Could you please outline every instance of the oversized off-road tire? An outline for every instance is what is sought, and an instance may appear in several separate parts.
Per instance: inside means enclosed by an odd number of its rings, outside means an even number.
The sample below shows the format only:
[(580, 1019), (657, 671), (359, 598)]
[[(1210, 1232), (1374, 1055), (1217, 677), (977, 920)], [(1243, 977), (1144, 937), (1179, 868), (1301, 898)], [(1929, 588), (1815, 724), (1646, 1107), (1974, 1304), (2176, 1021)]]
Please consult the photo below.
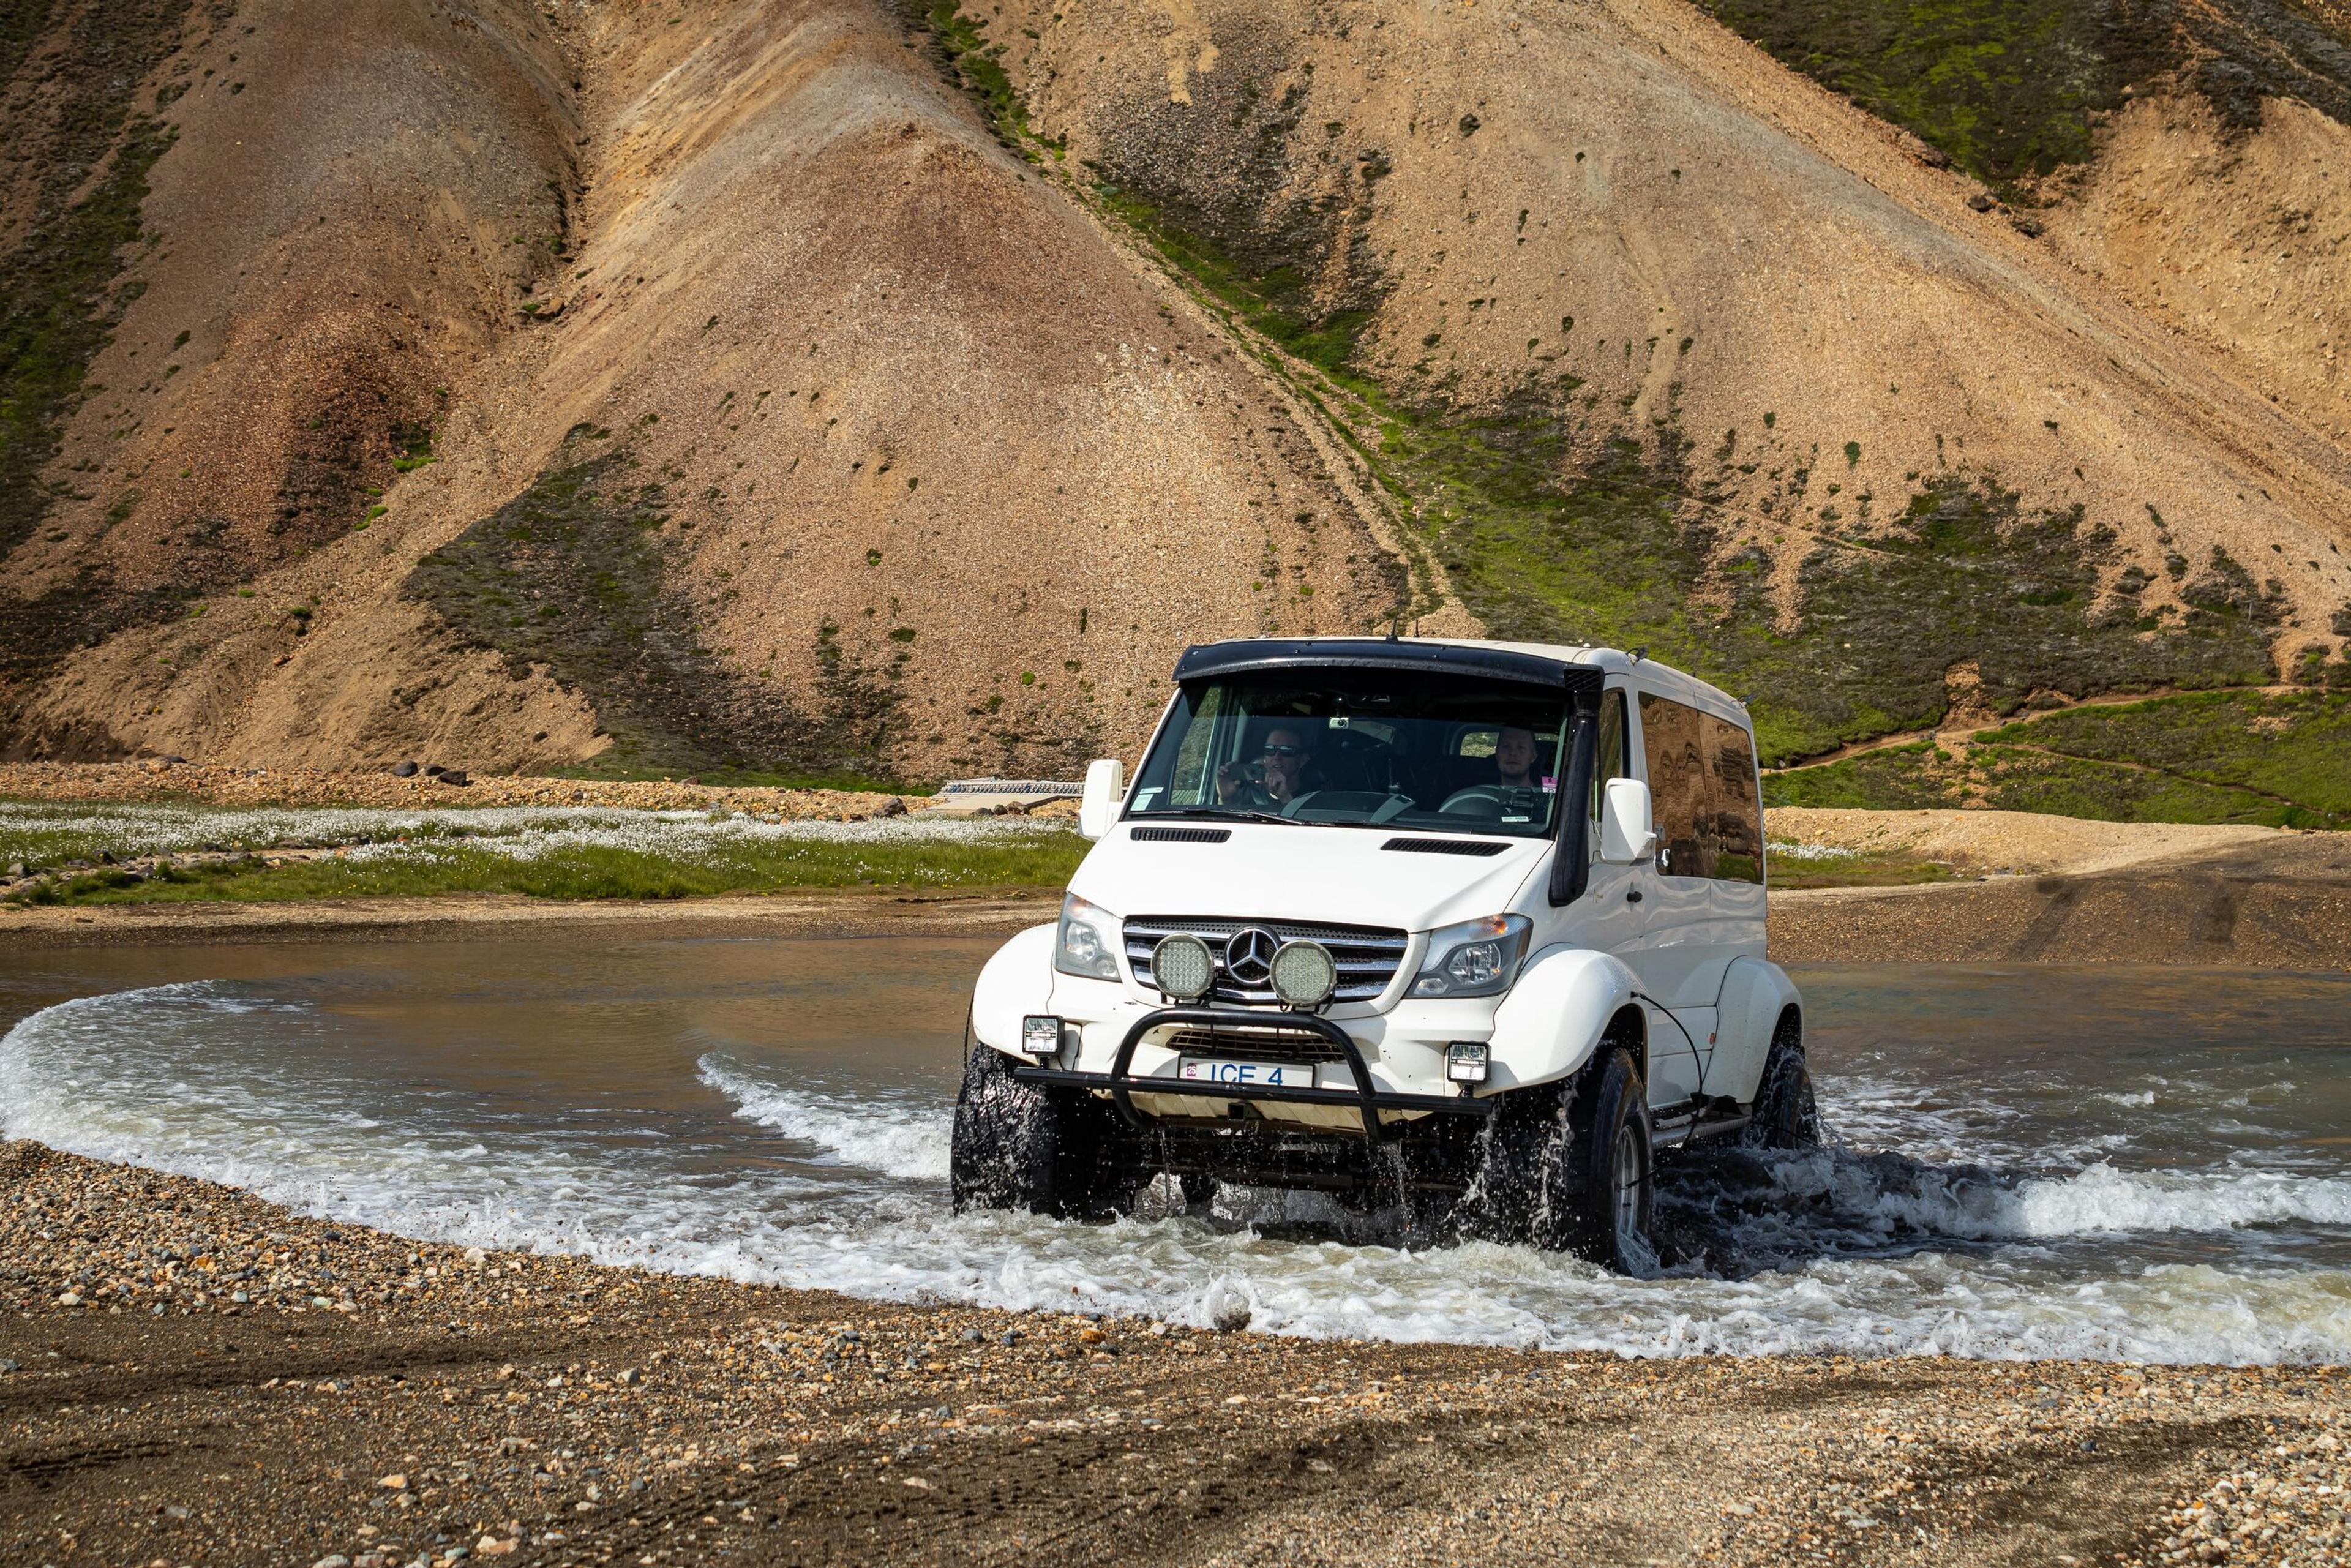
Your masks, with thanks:
[(1637, 1270), (1654, 1261), (1647, 1239), (1653, 1189), (1653, 1151), (1645, 1086), (1630, 1053), (1620, 1047), (1606, 1047), (1569, 1083), (1512, 1092), (1494, 1117), (1464, 1209), (1464, 1228), (1469, 1233), (1505, 1243), (1573, 1251), (1623, 1273)]
[(1102, 1209), (1128, 1207), (1142, 1184), (1137, 1171), (1111, 1168), (1115, 1113), (1089, 1094), (1020, 1082), (1013, 1077), (1011, 1058), (967, 1036), (965, 1076), (957, 1101), (951, 1142), (951, 1192), (955, 1209), (1023, 1209), (1054, 1217), (1082, 1218)]
[(1801, 1149), (1819, 1146), (1822, 1137), (1816, 1101), (1802, 1047), (1800, 1023), (1791, 1015), (1775, 1032), (1743, 1142), (1750, 1146), (1777, 1149)]

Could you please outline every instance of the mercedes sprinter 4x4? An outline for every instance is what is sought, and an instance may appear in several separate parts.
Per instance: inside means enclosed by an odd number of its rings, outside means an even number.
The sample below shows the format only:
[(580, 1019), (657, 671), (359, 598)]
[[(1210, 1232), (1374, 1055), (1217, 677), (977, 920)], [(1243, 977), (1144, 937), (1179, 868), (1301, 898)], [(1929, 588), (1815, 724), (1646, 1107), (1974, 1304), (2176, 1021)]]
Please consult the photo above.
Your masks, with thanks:
[(1752, 726), (1740, 701), (1634, 652), (1458, 641), (1370, 638), (1235, 641), (1192, 648), (1130, 789), (1115, 759), (1091, 765), (1081, 805), (1081, 830), (1097, 841), (1070, 883), (1060, 919), (1008, 940), (977, 978), (952, 1148), (955, 1202), (1075, 1216), (1124, 1208), (1158, 1175), (1177, 1177), (1188, 1205), (1209, 1200), (1217, 1182), (1326, 1190), (1359, 1209), (1406, 1201), (1456, 1232), (1581, 1253), (1621, 1270), (1646, 1267), (1653, 1158), (1665, 1146), (1734, 1137), (1790, 1147), (1818, 1136), (1796, 988), (1765, 956), (1765, 846)]

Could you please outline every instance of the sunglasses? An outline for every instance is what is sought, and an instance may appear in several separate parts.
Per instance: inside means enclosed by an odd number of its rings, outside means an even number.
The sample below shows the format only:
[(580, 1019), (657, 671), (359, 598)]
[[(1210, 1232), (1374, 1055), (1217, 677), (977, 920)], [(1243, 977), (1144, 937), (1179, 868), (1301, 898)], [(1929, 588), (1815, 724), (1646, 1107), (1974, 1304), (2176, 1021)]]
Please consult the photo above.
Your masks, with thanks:
[(1262, 747), (1262, 755), (1270, 758), (1301, 758), (1306, 754), (1303, 747), (1270, 744)]

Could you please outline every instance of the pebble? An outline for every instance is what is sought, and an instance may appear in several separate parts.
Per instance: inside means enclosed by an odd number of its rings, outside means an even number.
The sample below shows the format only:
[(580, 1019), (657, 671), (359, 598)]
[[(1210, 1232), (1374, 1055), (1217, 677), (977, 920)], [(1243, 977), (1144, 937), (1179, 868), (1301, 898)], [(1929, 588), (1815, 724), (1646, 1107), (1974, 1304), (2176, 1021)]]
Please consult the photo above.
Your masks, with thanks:
[[(171, 1380), (238, 1340), (245, 1380), (223, 1385), (216, 1440), (272, 1462), (281, 1448), (342, 1484), (272, 1488), (224, 1453), (203, 1513), (172, 1527), (177, 1561), (293, 1560), (225, 1543), (256, 1514), (341, 1568), (400, 1568), (496, 1557), (595, 1562), (637, 1516), (720, 1519), (722, 1531), (659, 1563), (791, 1557), (745, 1508), (856, 1511), (882, 1488), (902, 1524), (961, 1517), (995, 1472), (973, 1469), (969, 1442), (1126, 1446), (1173, 1461), (1161, 1479), (1130, 1467), (1118, 1484), (1167, 1490), (1229, 1448), (1310, 1480), (1280, 1527), (1308, 1535), (1280, 1561), (1322, 1561), (1332, 1531), (1395, 1529), (1395, 1559), (1497, 1561), (1487, 1542), (1555, 1539), (1593, 1505), (1559, 1489), (1650, 1469), (1660, 1546), (1687, 1534), (1674, 1560), (1763, 1565), (1855, 1557), (1946, 1565), (1970, 1562), (1967, 1531), (2024, 1512), (2048, 1514), (2054, 1547), (2015, 1542), (1998, 1559), (2153, 1568), (2213, 1561), (2261, 1568), (2342, 1563), (2351, 1414), (2340, 1369), (1710, 1358), (1641, 1363), (1456, 1346), (1312, 1343), (1102, 1314), (1027, 1313), (895, 1305), (418, 1241), (314, 1221), (210, 1184), (0, 1142), (0, 1332), (37, 1378), (89, 1375), (45, 1356), (52, 1344)], [(185, 1427), (176, 1394), (76, 1403), (68, 1412), (13, 1381), (22, 1445), (57, 1452)], [(99, 1500), (47, 1493), (39, 1527), (106, 1530), (120, 1498), (153, 1489), (144, 1525), (156, 1526), (184, 1460), (129, 1458)], [(2082, 1490), (2145, 1446), (2161, 1445), (2178, 1489), (2095, 1525), (2108, 1543), (2088, 1554), (2079, 1508), (2115, 1508)], [(1408, 1509), (1388, 1509), (1348, 1455), (1364, 1443), (1394, 1458), (1437, 1458)], [(1696, 1484), (1664, 1448), (1702, 1430), (1711, 1469)], [(1167, 1557), (1207, 1555), (1162, 1500)], [(23, 1533), (0, 1536), (0, 1559), (42, 1562)], [(72, 1561), (149, 1562), (90, 1541)], [(114, 1314), (162, 1307), (168, 1328)], [(1414, 1521), (1456, 1533), (1442, 1550)]]

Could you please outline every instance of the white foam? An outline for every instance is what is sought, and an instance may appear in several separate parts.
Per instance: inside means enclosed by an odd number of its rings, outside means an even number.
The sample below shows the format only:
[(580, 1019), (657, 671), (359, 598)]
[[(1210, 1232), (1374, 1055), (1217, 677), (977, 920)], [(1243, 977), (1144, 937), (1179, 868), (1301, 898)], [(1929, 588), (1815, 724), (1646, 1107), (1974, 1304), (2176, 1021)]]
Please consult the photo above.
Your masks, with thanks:
[(701, 1080), (735, 1103), (737, 1115), (825, 1149), (840, 1160), (907, 1180), (945, 1183), (949, 1174), (951, 1115), (934, 1104), (925, 1106), (873, 1101), (844, 1102), (820, 1092), (789, 1088), (758, 1077), (712, 1052), (696, 1063)]
[(2126, 1173), (2102, 1162), (2064, 1179), (2027, 1181), (2017, 1190), (2015, 1207), (2020, 1236), (2053, 1237), (2110, 1232), (2214, 1231), (2297, 1222), (2333, 1226), (2351, 1225), (2351, 1181), (2273, 1171), (2234, 1170), (2208, 1173)]

